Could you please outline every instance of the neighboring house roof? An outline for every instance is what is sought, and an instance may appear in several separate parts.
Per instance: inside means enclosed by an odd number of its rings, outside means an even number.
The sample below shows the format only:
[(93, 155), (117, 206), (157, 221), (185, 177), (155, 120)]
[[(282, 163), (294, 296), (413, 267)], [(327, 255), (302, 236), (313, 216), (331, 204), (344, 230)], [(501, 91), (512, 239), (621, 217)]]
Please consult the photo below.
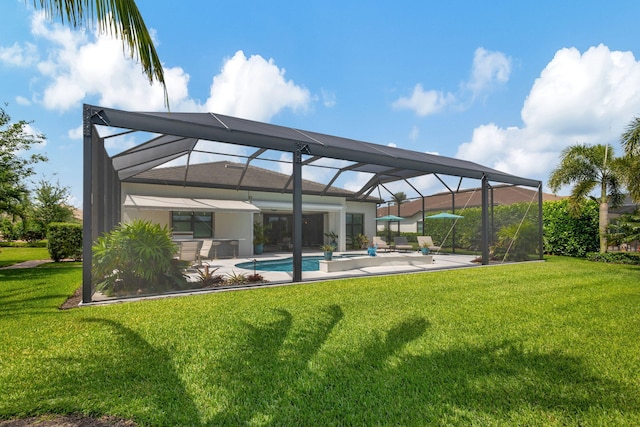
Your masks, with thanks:
[[(509, 205), (514, 203), (535, 201), (537, 203), (537, 190), (515, 186), (495, 186), (493, 189), (493, 201), (494, 205)], [(424, 207), (425, 211), (438, 211), (451, 210), (452, 206), (452, 197), (451, 193), (447, 192), (424, 197)], [(455, 207), (457, 211), (466, 207), (478, 207), (482, 205), (481, 200), (481, 192), (479, 188), (474, 190), (466, 190), (455, 194)], [(419, 199), (400, 204), (400, 217), (408, 218), (422, 212), (422, 200)], [(389, 211), (395, 215), (399, 214), (396, 205), (378, 207), (378, 216), (386, 215)], [(547, 193), (543, 193), (543, 201), (554, 200), (562, 200), (564, 197)]]
[(610, 213), (619, 215), (626, 214), (632, 214), (637, 211), (640, 205), (634, 202), (630, 196), (626, 194), (624, 202), (618, 207), (614, 208), (610, 207), (609, 211)]
[[(132, 177), (125, 179), (124, 182), (203, 187), (212, 187), (237, 190), (272, 192), (291, 193), (293, 184), (290, 176), (285, 174), (254, 166), (226, 161), (215, 162), (169, 167), (160, 167), (142, 172)], [(350, 191), (332, 186), (328, 187), (324, 184), (308, 180), (302, 180), (302, 191), (306, 194), (343, 197), (350, 200), (354, 194)], [(379, 202), (379, 199), (369, 198), (369, 202)]]

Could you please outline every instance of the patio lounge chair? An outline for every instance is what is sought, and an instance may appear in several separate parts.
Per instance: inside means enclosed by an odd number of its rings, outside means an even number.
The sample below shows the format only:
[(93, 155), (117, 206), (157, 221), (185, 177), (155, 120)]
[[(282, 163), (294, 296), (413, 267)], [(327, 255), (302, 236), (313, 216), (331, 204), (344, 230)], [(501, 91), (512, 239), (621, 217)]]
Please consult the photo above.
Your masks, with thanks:
[(413, 246), (412, 245), (408, 243), (407, 238), (403, 236), (396, 236), (398, 237), (394, 237), (395, 249), (399, 251), (399, 250), (406, 251), (413, 250)]
[(201, 247), (199, 255), (200, 255), (200, 259), (209, 259), (211, 258), (210, 254), (212, 247), (213, 242), (212, 239), (205, 239)]
[(373, 236), (371, 242), (372, 246), (376, 246), (378, 250), (380, 250), (384, 249), (385, 251), (389, 251), (390, 247), (385, 240), (381, 237), (377, 236)]
[(191, 240), (189, 241), (180, 241), (180, 248), (178, 258), (185, 261), (190, 261), (199, 265), (200, 263), (200, 252), (203, 244), (203, 240)]
[(431, 236), (417, 236), (418, 243), (420, 247), (424, 247), (426, 245), (430, 251), (439, 251), (442, 247), (434, 245), (433, 241)]

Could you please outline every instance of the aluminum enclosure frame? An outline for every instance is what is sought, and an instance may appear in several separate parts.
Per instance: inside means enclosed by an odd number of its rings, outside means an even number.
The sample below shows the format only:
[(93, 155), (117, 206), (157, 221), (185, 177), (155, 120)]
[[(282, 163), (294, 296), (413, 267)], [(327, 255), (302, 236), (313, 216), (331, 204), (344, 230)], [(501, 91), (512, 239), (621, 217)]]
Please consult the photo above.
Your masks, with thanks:
[[(495, 182), (537, 188), (540, 193), (539, 201), (541, 210), (542, 181), (515, 176), (468, 161), (375, 144), (367, 142), (210, 113), (131, 112), (89, 105), (83, 105), (83, 131), (84, 143), (83, 166), (84, 170), (83, 193), (83, 303), (91, 302), (92, 288), (91, 272), (92, 258), (91, 247), (96, 238), (116, 226), (120, 218), (120, 183), (142, 172), (192, 152), (199, 140), (220, 142), (255, 148), (260, 152), (271, 150), (291, 153), (293, 158), (292, 186), (294, 222), (293, 249), (293, 282), (301, 282), (301, 235), (302, 167), (323, 158), (328, 158), (355, 162), (348, 167), (338, 171), (326, 189), (345, 171), (367, 172), (373, 174), (372, 179), (355, 194), (355, 198), (364, 199), (380, 184), (431, 174), (436, 174), (481, 180), (483, 190), (483, 208), (488, 204), (487, 189), (490, 182)], [(104, 141), (96, 130), (95, 126), (108, 126), (133, 132), (139, 131), (162, 135), (112, 157), (105, 152)], [(488, 242), (488, 213), (483, 209), (482, 234), (484, 243)], [(482, 244), (483, 263), (488, 263), (488, 244)], [(542, 232), (539, 234), (539, 253), (542, 260)], [(539, 216), (539, 230), (543, 222)]]

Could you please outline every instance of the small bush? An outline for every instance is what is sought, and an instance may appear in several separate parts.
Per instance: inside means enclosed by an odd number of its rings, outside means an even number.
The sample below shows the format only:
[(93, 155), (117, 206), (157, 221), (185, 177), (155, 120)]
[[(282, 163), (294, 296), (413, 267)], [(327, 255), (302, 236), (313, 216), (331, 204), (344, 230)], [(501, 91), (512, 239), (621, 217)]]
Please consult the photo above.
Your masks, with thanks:
[(131, 223), (121, 224), (110, 232), (98, 238), (92, 248), (93, 256), (92, 274), (96, 289), (108, 295), (125, 295), (160, 292), (185, 288), (186, 284), (182, 271), (188, 264), (188, 262), (172, 259), (178, 249), (177, 245), (171, 240), (171, 233), (167, 227), (144, 220), (136, 220)]
[(219, 268), (210, 269), (209, 265), (205, 265), (203, 269), (198, 269), (198, 279), (200, 284), (202, 288), (210, 287), (223, 284), (224, 280), (223, 276), (215, 274), (215, 273)]
[(225, 283), (231, 285), (239, 285), (246, 284), (248, 281), (247, 275), (242, 273), (237, 273), (234, 271), (230, 272), (232, 273), (228, 273), (225, 279)]
[(586, 254), (586, 259), (590, 261), (608, 263), (623, 264), (640, 265), (640, 254), (636, 253), (622, 252), (611, 252), (605, 253), (595, 252), (591, 252)]
[(58, 262), (63, 259), (68, 258), (79, 260), (82, 258), (82, 225), (73, 223), (51, 223), (49, 227), (47, 247), (50, 255), (54, 262)]
[(257, 273), (256, 274), (252, 274), (247, 276), (247, 281), (250, 283), (261, 283), (266, 282), (266, 281), (262, 275)]

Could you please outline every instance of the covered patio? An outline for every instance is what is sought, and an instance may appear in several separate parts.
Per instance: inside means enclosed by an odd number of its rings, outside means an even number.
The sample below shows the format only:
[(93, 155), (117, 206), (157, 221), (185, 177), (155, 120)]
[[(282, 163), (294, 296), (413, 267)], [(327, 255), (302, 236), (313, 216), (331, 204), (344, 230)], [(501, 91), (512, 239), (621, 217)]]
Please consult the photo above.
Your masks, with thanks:
[[(358, 174), (369, 178), (358, 190), (347, 195), (350, 201), (369, 201), (389, 183), (400, 181), (421, 194), (411, 179), (432, 174), (445, 185), (444, 176), (458, 179), (458, 188), (466, 178), (481, 184), (483, 205), (480, 246), (483, 265), (489, 263), (489, 190), (491, 183), (525, 186), (535, 188), (540, 196), (538, 202), (538, 252), (542, 258), (542, 182), (512, 175), (467, 161), (318, 133), (210, 113), (174, 113), (130, 112), (88, 105), (83, 109), (84, 165), (83, 303), (91, 302), (93, 291), (91, 276), (92, 255), (91, 246), (98, 236), (111, 230), (122, 221), (125, 206), (140, 205), (141, 200), (123, 199), (122, 185), (173, 161), (182, 160), (184, 165), (183, 186), (206, 185), (187, 182), (186, 176), (198, 156), (233, 156), (243, 162), (236, 181), (221, 185), (227, 189), (258, 191), (262, 189), (246, 185), (245, 176), (251, 164), (268, 163), (288, 168), (291, 177), (279, 188), (284, 203), (292, 208), (293, 227), (291, 235), (293, 267), (290, 279), (293, 283), (302, 281), (302, 252), (303, 170), (314, 168), (329, 172), (330, 177), (324, 187), (303, 192), (320, 200), (336, 192), (336, 184), (349, 175)], [(135, 135), (144, 140), (123, 152), (109, 155), (104, 141)], [(165, 185), (179, 186), (178, 177)], [(337, 208), (333, 215), (345, 215), (344, 209)]]

